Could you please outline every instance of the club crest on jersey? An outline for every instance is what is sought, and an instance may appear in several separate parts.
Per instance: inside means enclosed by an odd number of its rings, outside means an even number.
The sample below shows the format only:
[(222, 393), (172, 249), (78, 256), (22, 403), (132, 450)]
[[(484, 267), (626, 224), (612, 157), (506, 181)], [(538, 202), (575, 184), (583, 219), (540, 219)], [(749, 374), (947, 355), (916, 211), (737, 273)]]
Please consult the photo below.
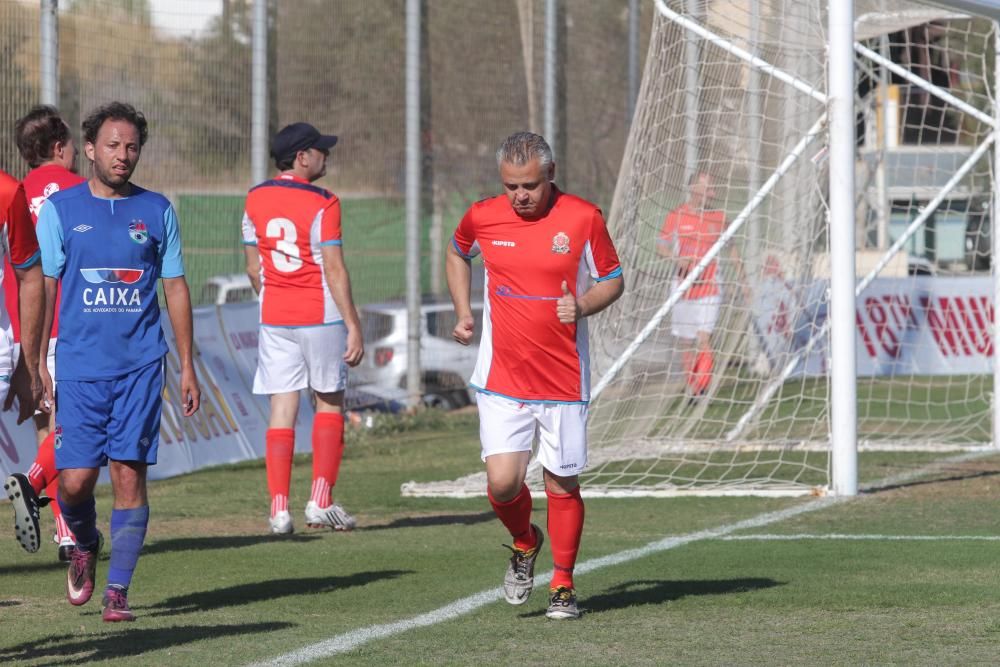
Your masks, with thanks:
[(62, 444), (63, 429), (62, 426), (57, 424), (54, 431), (54, 449), (60, 449)]
[(133, 220), (129, 226), (128, 232), (131, 239), (138, 244), (143, 244), (147, 242), (149, 237), (148, 229), (145, 223), (140, 220)]
[(564, 232), (559, 231), (553, 238), (552, 252), (558, 254), (568, 254), (570, 251), (570, 237)]

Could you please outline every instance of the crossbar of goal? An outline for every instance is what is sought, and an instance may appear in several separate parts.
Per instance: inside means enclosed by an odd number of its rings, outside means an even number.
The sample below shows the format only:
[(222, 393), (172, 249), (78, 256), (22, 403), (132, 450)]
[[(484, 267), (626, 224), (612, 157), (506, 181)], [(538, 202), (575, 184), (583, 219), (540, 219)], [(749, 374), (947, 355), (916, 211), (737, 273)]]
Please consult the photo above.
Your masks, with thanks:
[[(990, 133), (972, 153), (899, 237), (870, 271), (858, 282), (855, 291), (855, 297), (859, 297), (891, 260), (905, 245), (985, 154), (996, 139), (996, 131)], [(827, 333), (831, 322), (827, 320), (810, 338), (806, 344), (783, 368), (781, 373), (769, 384), (726, 436), (726, 442), (741, 438), (745, 430), (804, 359)]]
[(785, 157), (768, 179), (734, 219), (715, 243), (672, 292), (649, 321), (604, 374), (591, 393), (591, 400), (596, 399), (613, 380), (638, 349), (659, 326), (675, 305), (700, 276), (705, 269), (714, 261), (721, 250), (742, 227), (779, 182), (817, 137), (822, 135), (827, 116), (824, 112), (813, 125)]

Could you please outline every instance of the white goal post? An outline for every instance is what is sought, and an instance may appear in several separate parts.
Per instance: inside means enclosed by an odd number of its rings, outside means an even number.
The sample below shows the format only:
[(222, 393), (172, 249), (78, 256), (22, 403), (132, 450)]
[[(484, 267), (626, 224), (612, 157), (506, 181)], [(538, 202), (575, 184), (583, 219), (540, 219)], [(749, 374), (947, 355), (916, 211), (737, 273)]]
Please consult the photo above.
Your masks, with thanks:
[[(991, 449), (997, 443), (991, 342), (999, 281), (988, 272), (999, 234), (990, 234), (997, 182), (996, 15), (977, 15), (976, 1), (922, 3), (859, 0), (851, 7), (819, 0), (652, 0), (657, 10), (637, 106), (608, 222), (622, 259), (627, 288), (624, 298), (590, 324), (594, 375), (589, 464), (581, 479), (584, 494), (614, 496), (855, 494), (857, 451), (942, 451)], [(680, 240), (664, 220), (681, 206), (705, 220), (708, 209), (726, 219), (723, 231), (705, 234), (704, 248), (693, 258), (679, 257)], [(484, 473), (457, 480), (403, 485), (404, 496), (468, 496), (485, 494)], [(693, 182), (713, 189), (711, 201), (698, 209)], [(528, 485), (541, 492), (539, 466), (531, 464)], [(696, 314), (705, 302), (715, 317)]]

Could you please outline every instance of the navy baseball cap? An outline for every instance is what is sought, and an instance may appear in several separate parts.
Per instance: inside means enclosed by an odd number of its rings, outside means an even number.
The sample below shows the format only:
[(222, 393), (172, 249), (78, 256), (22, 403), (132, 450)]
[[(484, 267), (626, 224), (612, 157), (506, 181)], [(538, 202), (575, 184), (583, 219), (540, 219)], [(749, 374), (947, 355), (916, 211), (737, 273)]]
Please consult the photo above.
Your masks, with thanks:
[(339, 137), (332, 135), (322, 135), (313, 125), (303, 122), (298, 122), (286, 126), (276, 134), (271, 143), (271, 155), (276, 160), (295, 156), (297, 152), (314, 148), (322, 150), (330, 150), (337, 142)]

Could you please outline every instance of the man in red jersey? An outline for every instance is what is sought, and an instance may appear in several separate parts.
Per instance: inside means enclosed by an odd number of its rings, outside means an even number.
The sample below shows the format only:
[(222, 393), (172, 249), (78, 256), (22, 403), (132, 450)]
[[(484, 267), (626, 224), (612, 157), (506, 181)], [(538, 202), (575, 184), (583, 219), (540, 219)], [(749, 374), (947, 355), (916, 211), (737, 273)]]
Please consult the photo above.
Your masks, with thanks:
[(460, 344), (470, 344), (476, 326), (470, 304), (471, 258), (482, 252), (486, 275), (480, 353), (469, 385), (476, 389), (480, 420), (481, 456), (486, 465), (488, 500), (513, 539), (512, 553), (502, 586), (508, 604), (524, 604), (533, 589), (534, 564), (544, 539), (541, 528), (531, 523), (532, 498), (524, 481), (536, 432), (548, 503), (548, 530), (554, 565), (547, 616), (556, 619), (579, 617), (573, 574), (583, 528), (584, 508), (577, 477), (587, 464), (587, 414), (590, 389), (588, 333), (585, 318), (607, 308), (625, 289), (620, 264), (600, 210), (586, 200), (561, 192), (552, 182), (555, 172), (552, 151), (542, 136), (522, 131), (507, 137), (496, 154), (504, 194), (478, 202), (469, 208), (457, 228), (447, 253), (446, 272), (458, 322), (452, 335)]
[[(0, 170), (0, 225), (4, 234), (0, 244), (0, 266), (8, 258), (13, 273), (0, 272), (0, 281), (6, 284), (16, 278), (18, 286), (21, 343), (20, 352), (23, 362), (15, 373), (15, 348), (5, 290), (0, 290), (0, 397), (6, 411), (15, 395), (19, 402), (19, 423), (32, 416), (36, 408), (42, 405), (43, 385), (39, 364), (45, 302), (44, 285), (40, 262), (41, 254), (23, 188), (17, 180)], [(12, 485), (9, 478), (3, 486), (14, 508), (15, 530), (19, 541), (31, 551), (38, 549), (38, 524), (39, 504), (29, 484), (27, 496), (19, 485)], [(41, 407), (46, 413), (52, 409), (46, 405)]]
[(271, 504), (269, 527), (274, 534), (294, 532), (288, 502), (294, 445), (294, 429), (301, 390), (311, 388), (317, 401), (312, 430), (313, 476), (311, 496), (304, 509), (307, 526), (351, 530), (356, 520), (331, 498), (343, 454), (343, 406), (348, 366), (357, 366), (364, 354), (360, 321), (353, 302), (349, 276), (342, 255), (340, 200), (332, 193), (311, 183), (325, 175), (327, 158), (338, 137), (323, 135), (308, 123), (295, 123), (282, 129), (273, 139), (271, 151), (280, 174), (252, 188), (247, 197), (243, 226), (247, 272), (260, 298), (259, 357), (253, 392), (271, 395), (271, 412), (266, 439), (266, 465)]
[[(657, 241), (657, 254), (675, 263), (675, 272), (672, 285), (675, 290), (687, 275), (716, 243), (724, 231), (726, 223), (724, 211), (707, 207), (716, 195), (712, 178), (708, 173), (700, 172), (693, 175), (688, 185), (689, 196), (687, 201), (667, 215)], [(710, 339), (720, 311), (721, 295), (717, 277), (718, 261), (712, 260), (675, 306), (672, 315), (671, 332), (682, 344), (682, 361), (689, 393), (693, 397), (703, 395), (710, 385), (714, 363)], [(735, 251), (731, 249), (731, 259), (740, 267)]]
[[(76, 173), (76, 148), (68, 127), (56, 108), (46, 105), (40, 105), (33, 108), (15, 124), (15, 138), (20, 153), (31, 169), (22, 182), (33, 224), (37, 224), (38, 214), (43, 202), (53, 193), (82, 183), (86, 180)], [(58, 487), (58, 472), (55, 467), (54, 434), (51, 423), (54, 413), (35, 412), (34, 420), (39, 443), (39, 451), (27, 474), (16, 473), (8, 477), (6, 485), (20, 489), (22, 502), (30, 502), (32, 493), (36, 498), (44, 490), (49, 499), (55, 499)], [(75, 543), (72, 533), (63, 519), (57, 502), (49, 502), (55, 521), (59, 560), (68, 561)], [(52, 322), (43, 322), (43, 330), (51, 332), (42, 343), (42, 352), (50, 377), (55, 378), (55, 352), (58, 324), (55, 314)], [(40, 543), (37, 524), (26, 533), (18, 533), (20, 545), (30, 552), (36, 551)], [(14, 313), (17, 303), (17, 292), (12, 284), (5, 283), (6, 296)], [(14, 323), (15, 339), (19, 337), (18, 324)], [(54, 312), (58, 313), (58, 296)]]

